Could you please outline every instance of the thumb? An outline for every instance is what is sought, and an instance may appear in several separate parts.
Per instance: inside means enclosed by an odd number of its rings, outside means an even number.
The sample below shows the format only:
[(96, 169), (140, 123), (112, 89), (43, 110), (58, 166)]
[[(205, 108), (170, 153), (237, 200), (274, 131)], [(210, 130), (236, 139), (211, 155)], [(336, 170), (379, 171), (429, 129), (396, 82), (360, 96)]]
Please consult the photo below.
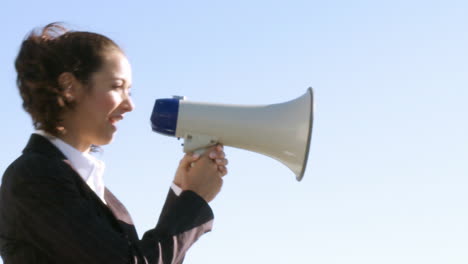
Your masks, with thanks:
[(187, 168), (189, 167), (191, 162), (194, 162), (200, 158), (200, 155), (198, 154), (188, 153), (181, 159), (180, 163), (180, 167)]

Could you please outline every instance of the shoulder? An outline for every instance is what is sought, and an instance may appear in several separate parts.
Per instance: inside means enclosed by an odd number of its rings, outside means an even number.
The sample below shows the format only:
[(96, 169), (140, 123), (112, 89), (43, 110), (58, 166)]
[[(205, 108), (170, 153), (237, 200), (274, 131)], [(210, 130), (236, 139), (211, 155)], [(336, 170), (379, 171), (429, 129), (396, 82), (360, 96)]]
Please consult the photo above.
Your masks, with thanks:
[(9, 165), (4, 174), (2, 180), (2, 186), (7, 185), (14, 186), (20, 184), (28, 183), (53, 181), (66, 179), (66, 177), (60, 177), (63, 173), (72, 171), (71, 167), (63, 160), (58, 158), (45, 156), (39, 153), (30, 152), (28, 153), (24, 153)]

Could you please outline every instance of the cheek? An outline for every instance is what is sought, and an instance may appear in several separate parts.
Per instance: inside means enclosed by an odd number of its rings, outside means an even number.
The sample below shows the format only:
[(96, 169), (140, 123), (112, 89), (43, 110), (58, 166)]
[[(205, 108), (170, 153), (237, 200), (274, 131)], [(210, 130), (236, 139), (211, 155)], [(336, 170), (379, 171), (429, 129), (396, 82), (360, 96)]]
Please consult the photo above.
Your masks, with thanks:
[(95, 109), (101, 113), (106, 114), (108, 114), (114, 110), (119, 105), (121, 100), (119, 96), (115, 93), (107, 93), (95, 99)]

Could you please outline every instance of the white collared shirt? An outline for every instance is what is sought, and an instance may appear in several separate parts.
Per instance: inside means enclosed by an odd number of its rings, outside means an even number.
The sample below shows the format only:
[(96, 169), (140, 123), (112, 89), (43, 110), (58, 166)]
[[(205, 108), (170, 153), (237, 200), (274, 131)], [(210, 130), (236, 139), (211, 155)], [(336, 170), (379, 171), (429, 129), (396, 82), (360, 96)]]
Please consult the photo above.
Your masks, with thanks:
[(72, 166), (87, 184), (105, 204), (107, 204), (104, 197), (105, 187), (103, 177), (105, 166), (104, 162), (94, 157), (87, 152), (81, 152), (70, 145), (66, 143), (62, 140), (56, 137), (50, 135), (44, 131), (39, 130), (35, 132), (35, 133), (45, 137), (62, 152), (65, 156), (70, 162)]
[[(107, 204), (104, 197), (105, 187), (103, 177), (105, 166), (104, 162), (94, 157), (87, 152), (81, 152), (70, 145), (66, 143), (60, 139), (49, 134), (41, 130), (37, 130), (35, 133), (45, 137), (46, 138), (61, 151), (70, 162), (72, 166), (78, 173), (81, 177), (87, 184), (105, 204)], [(183, 190), (173, 182), (171, 188), (178, 197)]]

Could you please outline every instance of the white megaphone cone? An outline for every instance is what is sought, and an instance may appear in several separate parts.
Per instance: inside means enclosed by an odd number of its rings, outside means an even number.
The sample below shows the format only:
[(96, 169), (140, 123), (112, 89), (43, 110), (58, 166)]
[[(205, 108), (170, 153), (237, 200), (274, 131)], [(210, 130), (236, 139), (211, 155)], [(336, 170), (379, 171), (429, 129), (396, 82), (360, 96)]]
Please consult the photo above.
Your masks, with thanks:
[(314, 101), (312, 88), (309, 88), (304, 95), (296, 99), (283, 103), (267, 105), (231, 105), (196, 102), (192, 102), (181, 97), (177, 97), (169, 99), (157, 99), (151, 117), (152, 129), (156, 132), (184, 139), (184, 152), (192, 152), (219, 143), (228, 146), (249, 150), (269, 156), (281, 162), (294, 172), (298, 181), (303, 178), (307, 162), (311, 138), (313, 118)]

